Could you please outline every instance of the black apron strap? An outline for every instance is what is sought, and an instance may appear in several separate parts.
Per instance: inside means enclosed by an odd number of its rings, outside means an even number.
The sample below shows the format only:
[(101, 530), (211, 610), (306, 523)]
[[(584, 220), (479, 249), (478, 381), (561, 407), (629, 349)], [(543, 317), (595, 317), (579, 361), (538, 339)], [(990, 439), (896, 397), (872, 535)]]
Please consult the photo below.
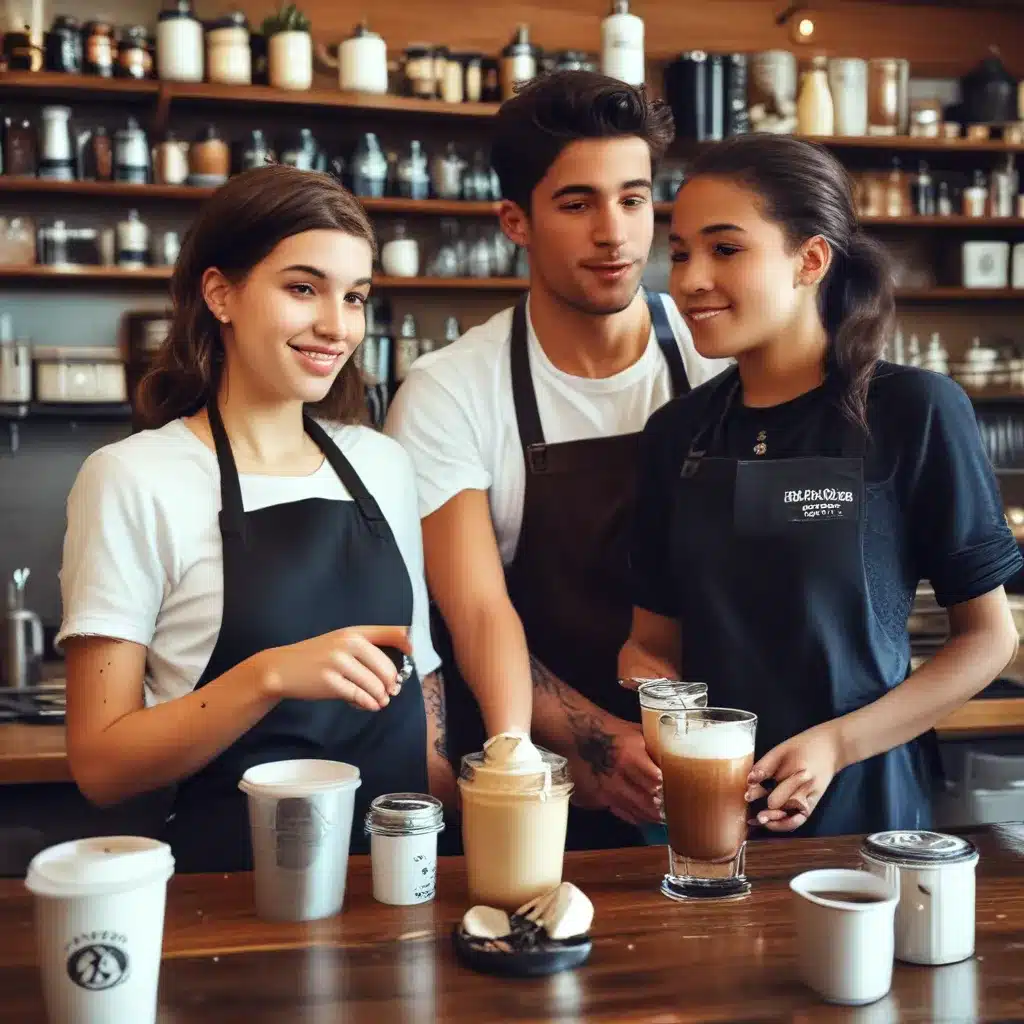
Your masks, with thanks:
[(513, 315), (510, 344), (511, 373), (512, 393), (519, 435), (528, 472), (543, 472), (546, 446), (530, 370), (526, 315), (527, 297), (525, 296), (516, 304)]
[(220, 476), (221, 504), (220, 521), (222, 534), (226, 536), (236, 536), (244, 546), (246, 539), (245, 519), (239, 479), (235, 462), (215, 397), (211, 397), (207, 404), (207, 412), (217, 458)]
[(659, 294), (647, 292), (645, 295), (657, 341), (668, 366), (672, 385), (673, 396), (677, 397), (689, 393), (691, 388), (675, 335), (666, 312), (663, 299)]
[(724, 425), (741, 386), (738, 368), (734, 367), (725, 373), (711, 391), (704, 410), (704, 421), (691, 442), (680, 472), (682, 478), (692, 477), (698, 470), (702, 459), (717, 443), (724, 429)]
[(304, 414), (304, 425), (306, 432), (318, 446), (351, 496), (362, 516), (367, 522), (375, 534), (387, 529), (385, 518), (379, 506), (351, 464), (325, 430), (309, 414)]

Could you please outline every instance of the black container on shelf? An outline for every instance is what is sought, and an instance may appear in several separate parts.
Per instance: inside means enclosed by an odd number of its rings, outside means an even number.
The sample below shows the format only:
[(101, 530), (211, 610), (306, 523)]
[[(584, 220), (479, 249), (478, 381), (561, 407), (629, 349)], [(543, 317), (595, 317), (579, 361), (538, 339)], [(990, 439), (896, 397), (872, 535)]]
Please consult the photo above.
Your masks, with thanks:
[(708, 95), (709, 87), (708, 54), (700, 49), (683, 53), (666, 66), (664, 73), (664, 92), (673, 114), (676, 138), (703, 141), (709, 138), (708, 112), (710, 105)]
[(724, 93), (724, 135), (728, 137), (750, 133), (750, 125), (747, 93), (748, 89), (748, 56), (742, 53), (732, 53), (725, 56)]
[(268, 50), (266, 37), (261, 33), (254, 31), (250, 33), (249, 42), (251, 56), (252, 80), (253, 84), (264, 85), (269, 84), (268, 57)]
[(78, 19), (67, 15), (60, 15), (55, 18), (52, 26), (46, 36), (44, 51), (44, 66), (47, 71), (75, 74), (80, 74), (83, 70), (83, 43), (81, 29)]

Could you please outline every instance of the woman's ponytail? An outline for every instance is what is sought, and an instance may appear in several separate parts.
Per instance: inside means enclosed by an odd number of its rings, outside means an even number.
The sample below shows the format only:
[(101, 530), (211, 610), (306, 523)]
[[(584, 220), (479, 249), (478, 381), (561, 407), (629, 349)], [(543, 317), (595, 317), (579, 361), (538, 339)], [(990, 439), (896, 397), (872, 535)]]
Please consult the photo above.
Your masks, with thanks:
[(819, 294), (822, 318), (831, 342), (828, 355), (829, 371), (837, 375), (842, 385), (841, 407), (848, 418), (866, 428), (867, 393), (875, 367), (891, 332), (894, 318), (894, 288), (890, 260), (883, 246), (858, 228), (852, 235), (844, 251), (834, 246), (833, 262)]

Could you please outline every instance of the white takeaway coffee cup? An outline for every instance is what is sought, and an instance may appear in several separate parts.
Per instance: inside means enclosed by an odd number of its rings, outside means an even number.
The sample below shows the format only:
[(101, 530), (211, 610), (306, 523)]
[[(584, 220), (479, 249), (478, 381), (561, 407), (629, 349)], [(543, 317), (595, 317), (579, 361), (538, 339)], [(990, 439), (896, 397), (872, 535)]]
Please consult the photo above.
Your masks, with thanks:
[(35, 897), (37, 951), (49, 1024), (109, 1024), (116, 1021), (151, 1024), (156, 1020), (167, 883), (175, 868), (169, 845), (146, 837), (110, 836), (71, 841), (42, 850), (30, 863), (25, 884)]
[(330, 760), (302, 759), (263, 763), (246, 770), (238, 787), (247, 794), (253, 853), (255, 907), (259, 916), (269, 920), (308, 921), (335, 915), (342, 909), (345, 892), (355, 795), (361, 781), (358, 767)]

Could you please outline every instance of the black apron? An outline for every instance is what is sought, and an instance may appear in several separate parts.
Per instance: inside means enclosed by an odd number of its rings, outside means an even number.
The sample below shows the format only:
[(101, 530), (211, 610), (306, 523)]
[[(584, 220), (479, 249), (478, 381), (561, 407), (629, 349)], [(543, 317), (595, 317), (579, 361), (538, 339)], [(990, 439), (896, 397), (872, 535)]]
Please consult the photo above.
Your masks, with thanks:
[[(804, 730), (866, 706), (906, 679), (910, 669), (908, 656), (889, 639), (874, 616), (863, 560), (864, 511), (871, 487), (865, 487), (863, 465), (867, 439), (863, 431), (843, 418), (843, 442), (836, 456), (747, 460), (707, 456), (721, 439), (726, 417), (741, 388), (737, 369), (717, 382), (708, 403), (703, 429), (692, 442), (674, 494), (670, 554), (682, 636), (682, 677), (708, 683), (709, 705), (740, 708), (757, 714), (756, 757)], [(930, 773), (938, 747), (932, 732), (920, 739), (839, 771), (798, 836), (822, 836), (930, 826)], [(836, 416), (843, 417), (828, 384), (824, 385)], [(772, 835), (758, 828), (750, 836)]]
[[(220, 471), (222, 507), (219, 522), (223, 545), (223, 615), (216, 646), (196, 688), (200, 688), (259, 651), (303, 641), (340, 628), (370, 624), (410, 626), (412, 618), (412, 588), (404, 560), (380, 508), (340, 449), (317, 423), (306, 416), (305, 427), (351, 495), (352, 501), (312, 498), (244, 512), (236, 465), (217, 407), (212, 401), (207, 409)], [(297, 758), (324, 758), (358, 766), (362, 782), (356, 793), (351, 850), (366, 852), (362, 821), (370, 800), (381, 794), (398, 791), (427, 792), (425, 709), (418, 677), (414, 674), (384, 709), (371, 713), (339, 700), (282, 700), (264, 718), (205, 767), (179, 785), (166, 830), (178, 872), (250, 870), (252, 861), (246, 796), (237, 789), (245, 770), (260, 763)]]
[[(512, 392), (526, 467), (526, 481), (522, 521), (515, 554), (505, 573), (509, 596), (521, 620), (530, 652), (561, 680), (604, 709), (625, 720), (640, 722), (638, 696), (618, 686), (617, 659), (631, 627), (629, 549), (635, 494), (640, 433), (549, 444), (545, 442), (530, 370), (525, 297), (514, 310), (510, 347)], [(443, 661), (447, 698), (450, 752), (455, 759), (480, 748), (486, 737), (476, 700), (457, 669), (449, 636), (439, 616), (435, 616), (435, 644)], [(567, 843), (569, 849), (606, 848), (643, 844), (641, 831), (608, 812), (571, 807)], [(676, 340), (660, 297), (647, 297), (656, 340), (668, 365), (674, 394), (689, 392), (689, 384)]]

